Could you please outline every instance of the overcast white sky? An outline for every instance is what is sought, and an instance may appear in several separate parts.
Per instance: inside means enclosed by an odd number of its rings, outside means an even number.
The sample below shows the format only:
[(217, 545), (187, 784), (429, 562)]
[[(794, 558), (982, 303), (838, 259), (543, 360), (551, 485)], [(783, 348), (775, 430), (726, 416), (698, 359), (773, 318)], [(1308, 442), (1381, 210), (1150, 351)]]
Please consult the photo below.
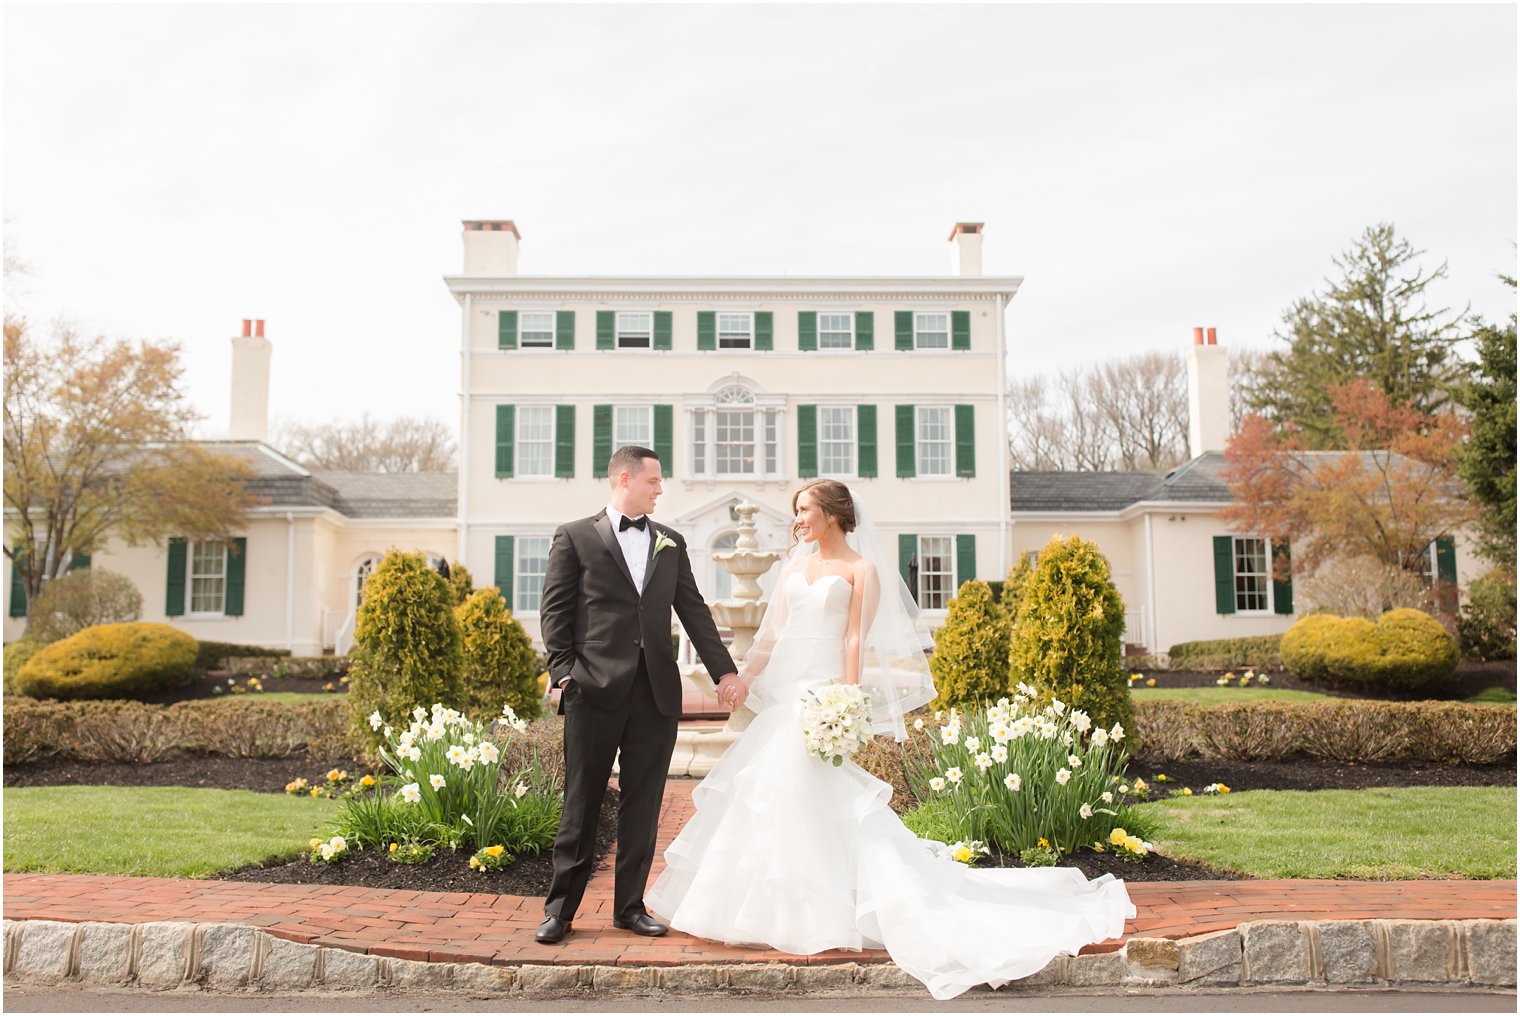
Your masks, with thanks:
[(4, 9), (4, 210), (9, 245), (32, 269), (6, 303), (40, 323), (66, 313), (88, 332), (180, 341), (189, 391), (211, 436), (225, 431), (231, 338), (243, 317), (265, 317), (274, 346), (272, 416), (308, 420), (410, 413), (457, 421), (458, 313), (440, 278), (461, 268), (460, 219), (513, 217), (523, 232), (522, 273), (948, 274), (947, 231), (957, 218), (986, 221), (985, 271), (1026, 277), (1008, 318), (1016, 374), (1142, 349), (1183, 349), (1194, 325), (1215, 325), (1227, 345), (1265, 345), (1285, 306), (1314, 289), (1364, 226), (1386, 220), (1451, 272), (1436, 301), (1502, 319), (1514, 304), (1493, 274), (1516, 270), (1516, 7), (510, 6), (10, 6)]

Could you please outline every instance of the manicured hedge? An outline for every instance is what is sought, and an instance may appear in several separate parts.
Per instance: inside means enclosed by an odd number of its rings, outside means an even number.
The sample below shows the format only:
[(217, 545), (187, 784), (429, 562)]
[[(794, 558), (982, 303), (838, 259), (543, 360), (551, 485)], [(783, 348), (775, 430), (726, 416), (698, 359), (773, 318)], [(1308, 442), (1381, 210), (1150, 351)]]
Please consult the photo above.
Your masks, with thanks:
[(1281, 668), (1280, 646), (1282, 635), (1271, 635), (1186, 642), (1174, 645), (1168, 651), (1170, 666), (1175, 669), (1228, 669), (1242, 667), (1255, 667), (1259, 669)]
[(36, 698), (80, 699), (132, 698), (188, 683), (197, 654), (197, 640), (168, 624), (132, 622), (93, 626), (42, 648), (27, 660), (15, 677), (14, 686), (19, 693)]
[(1421, 611), (1403, 607), (1385, 612), (1375, 622), (1359, 617), (1341, 617), (1331, 614), (1314, 614), (1300, 620), (1283, 636), (1281, 650), (1285, 666), (1298, 678), (1373, 689), (1414, 689), (1452, 674), (1460, 658), (1456, 641), (1436, 619)]
[(200, 640), (195, 665), (197, 670), (202, 671), (220, 669), (225, 661), (234, 658), (245, 658), (254, 657), (269, 658), (288, 657), (292, 654), (287, 649)]

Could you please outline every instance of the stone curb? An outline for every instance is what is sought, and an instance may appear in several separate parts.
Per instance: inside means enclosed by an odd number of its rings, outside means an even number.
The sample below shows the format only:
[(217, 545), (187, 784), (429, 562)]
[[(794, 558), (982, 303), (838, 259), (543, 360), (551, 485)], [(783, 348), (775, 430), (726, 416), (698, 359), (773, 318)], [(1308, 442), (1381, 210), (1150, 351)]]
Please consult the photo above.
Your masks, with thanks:
[[(438, 963), (391, 958), (286, 940), (246, 925), (169, 922), (138, 924), (4, 920), (4, 975), (10, 982), (49, 984), (73, 982), (164, 990), (183, 987), (271, 990), (368, 990), (415, 987), (485, 993), (553, 994), (574, 991), (714, 991), (733, 990), (859, 992), (922, 990), (918, 982), (889, 962), (810, 965), (775, 963), (678, 965), (674, 966)], [(1516, 920), (1378, 920), (1260, 921), (1180, 940), (1132, 936), (1118, 952), (1056, 957), (1044, 970), (1011, 984), (1009, 988), (1081, 987), (1177, 988), (1236, 986), (1376, 987), (1413, 985), (1506, 988), (1516, 987)]]

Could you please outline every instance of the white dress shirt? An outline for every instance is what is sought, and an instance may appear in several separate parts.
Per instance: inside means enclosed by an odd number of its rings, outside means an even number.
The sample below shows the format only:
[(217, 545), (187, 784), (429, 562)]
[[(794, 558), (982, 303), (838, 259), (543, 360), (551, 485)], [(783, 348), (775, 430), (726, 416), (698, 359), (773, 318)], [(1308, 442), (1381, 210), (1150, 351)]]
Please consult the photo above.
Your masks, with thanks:
[(652, 523), (647, 520), (644, 529), (632, 528), (621, 529), (621, 520), (626, 516), (608, 504), (606, 512), (637, 589), (642, 592), (647, 564), (650, 542), (653, 537)]

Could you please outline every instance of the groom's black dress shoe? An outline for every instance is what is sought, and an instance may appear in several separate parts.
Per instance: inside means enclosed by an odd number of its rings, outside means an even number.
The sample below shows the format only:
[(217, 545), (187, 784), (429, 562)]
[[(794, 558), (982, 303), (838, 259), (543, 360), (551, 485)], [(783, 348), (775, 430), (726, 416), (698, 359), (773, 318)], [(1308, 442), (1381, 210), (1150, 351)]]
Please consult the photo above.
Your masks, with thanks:
[(657, 937), (665, 935), (669, 930), (666, 926), (655, 921), (644, 912), (625, 918), (616, 918), (612, 921), (614, 927), (621, 930), (628, 930), (642, 936)]
[(561, 941), (571, 930), (571, 924), (557, 916), (549, 915), (538, 928), (535, 934), (535, 940), (542, 944), (555, 944)]

